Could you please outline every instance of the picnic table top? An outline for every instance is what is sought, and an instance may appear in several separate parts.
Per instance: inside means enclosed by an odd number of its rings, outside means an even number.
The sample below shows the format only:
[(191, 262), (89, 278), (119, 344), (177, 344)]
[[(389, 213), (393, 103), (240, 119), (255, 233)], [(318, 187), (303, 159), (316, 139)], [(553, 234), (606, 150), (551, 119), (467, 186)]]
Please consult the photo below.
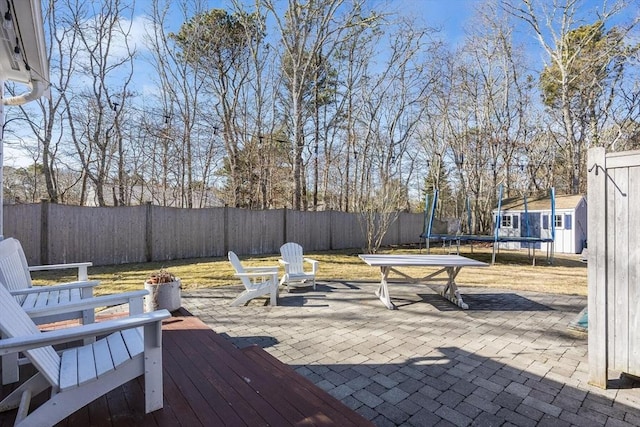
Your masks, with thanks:
[(459, 255), (436, 255), (394, 254), (360, 254), (359, 257), (366, 263), (371, 266), (389, 267), (398, 266), (429, 266), (452, 267), (487, 267), (489, 264)]

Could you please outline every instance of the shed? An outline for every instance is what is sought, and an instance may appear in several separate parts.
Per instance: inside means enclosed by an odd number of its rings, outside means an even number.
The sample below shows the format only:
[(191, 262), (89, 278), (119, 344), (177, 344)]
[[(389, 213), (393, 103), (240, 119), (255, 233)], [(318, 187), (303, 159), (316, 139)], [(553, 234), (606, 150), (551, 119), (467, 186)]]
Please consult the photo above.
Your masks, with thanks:
[[(550, 197), (543, 197), (527, 200), (521, 198), (504, 200), (500, 213), (497, 209), (493, 211), (494, 221), (499, 214), (498, 232), (498, 242), (501, 237), (525, 237), (541, 239), (551, 239), (555, 231), (553, 252), (578, 254), (586, 247), (587, 237), (587, 207), (586, 198), (582, 195), (556, 195), (554, 200)], [(501, 249), (523, 249), (532, 248), (544, 250), (549, 250), (550, 242), (507, 241), (498, 243)], [(552, 206), (553, 201), (555, 202), (555, 210)]]

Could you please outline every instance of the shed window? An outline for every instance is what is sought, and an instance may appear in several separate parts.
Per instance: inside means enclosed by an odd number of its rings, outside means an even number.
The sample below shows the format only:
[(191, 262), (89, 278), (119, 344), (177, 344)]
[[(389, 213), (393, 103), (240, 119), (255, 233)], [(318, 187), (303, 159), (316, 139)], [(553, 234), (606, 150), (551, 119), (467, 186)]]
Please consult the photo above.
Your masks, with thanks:
[(516, 217), (512, 215), (502, 215), (501, 218), (501, 228), (517, 229), (518, 227), (518, 222)]
[(564, 217), (564, 228), (567, 230), (571, 230), (572, 227), (571, 214), (565, 214)]
[(564, 220), (563, 222), (564, 216), (562, 215), (555, 215), (554, 218), (554, 225), (556, 229), (560, 229), (564, 228)]

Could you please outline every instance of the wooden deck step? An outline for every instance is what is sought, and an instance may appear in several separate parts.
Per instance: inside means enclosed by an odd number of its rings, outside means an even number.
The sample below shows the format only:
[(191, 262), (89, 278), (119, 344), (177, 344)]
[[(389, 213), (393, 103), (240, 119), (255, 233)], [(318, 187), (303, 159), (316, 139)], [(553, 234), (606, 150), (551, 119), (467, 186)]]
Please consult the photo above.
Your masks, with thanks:
[[(61, 422), (58, 426), (213, 426), (372, 426), (370, 422), (259, 347), (252, 347), (242, 350), (235, 347), (231, 342), (215, 332), (197, 318), (183, 312), (163, 322), (164, 409), (144, 415), (143, 379), (139, 378), (115, 389)], [(0, 426), (11, 426), (16, 414), (15, 410), (0, 414)], [(22, 366), (20, 378), (27, 378), (33, 370), (31, 366)], [(16, 385), (0, 386), (0, 396), (5, 397)], [(34, 400), (35, 405), (47, 396)]]

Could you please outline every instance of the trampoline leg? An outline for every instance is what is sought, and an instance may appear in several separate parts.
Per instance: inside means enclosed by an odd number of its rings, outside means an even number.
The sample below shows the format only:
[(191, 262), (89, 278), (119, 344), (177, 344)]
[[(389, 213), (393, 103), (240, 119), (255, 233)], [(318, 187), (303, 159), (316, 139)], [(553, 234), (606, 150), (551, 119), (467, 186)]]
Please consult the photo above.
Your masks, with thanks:
[(533, 258), (532, 265), (533, 266), (535, 267), (536, 263), (535, 252), (535, 245), (532, 250), (533, 254)]

